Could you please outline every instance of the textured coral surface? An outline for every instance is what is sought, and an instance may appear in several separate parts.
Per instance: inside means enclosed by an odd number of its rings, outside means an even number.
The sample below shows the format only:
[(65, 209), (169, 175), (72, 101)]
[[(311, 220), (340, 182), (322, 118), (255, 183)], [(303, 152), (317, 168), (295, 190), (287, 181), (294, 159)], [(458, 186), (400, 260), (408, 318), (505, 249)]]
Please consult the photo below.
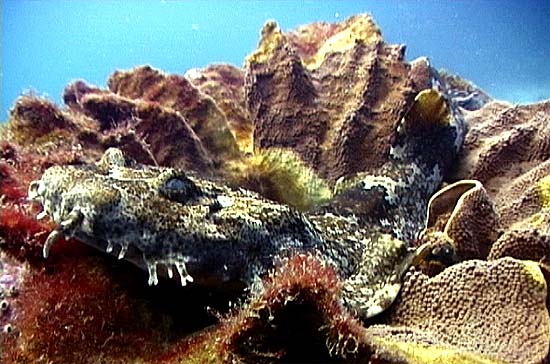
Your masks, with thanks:
[[(548, 363), (550, 338), (548, 283), (550, 273), (550, 101), (529, 105), (513, 105), (493, 99), (469, 82), (433, 68), (425, 57), (406, 63), (404, 46), (384, 43), (380, 29), (368, 15), (358, 15), (338, 24), (316, 23), (283, 33), (273, 21), (263, 27), (258, 48), (246, 58), (243, 69), (228, 65), (215, 65), (189, 71), (184, 75), (169, 75), (148, 66), (114, 72), (103, 89), (78, 80), (64, 89), (64, 107), (32, 94), (21, 96), (13, 106), (8, 123), (0, 129), (0, 357), (2, 363), (251, 363), (296, 362), (451, 363)], [(435, 265), (417, 265), (404, 275), (400, 293), (394, 303), (380, 315), (362, 321), (341, 304), (342, 284), (333, 267), (314, 253), (282, 259), (263, 279), (263, 288), (247, 291), (206, 289), (195, 284), (184, 288), (168, 280), (156, 287), (147, 287), (147, 273), (69, 239), (56, 243), (48, 260), (42, 259), (42, 247), (54, 224), (49, 219), (37, 220), (38, 207), (26, 200), (28, 185), (52, 165), (87, 164), (97, 160), (108, 147), (119, 147), (133, 163), (184, 168), (201, 176), (259, 192), (263, 196), (305, 211), (325, 208), (325, 202), (336, 196), (346, 208), (367, 214), (387, 214), (383, 207), (370, 202), (346, 205), (346, 195), (339, 192), (355, 175), (380, 180), (381, 168), (398, 155), (400, 128), (428, 129), (458, 116), (466, 121), (467, 131), (458, 159), (444, 162), (440, 172), (447, 181), (429, 202), (424, 231), (405, 242), (413, 247), (436, 242), (442, 249), (429, 251), (435, 257), (450, 248), (456, 255)]]

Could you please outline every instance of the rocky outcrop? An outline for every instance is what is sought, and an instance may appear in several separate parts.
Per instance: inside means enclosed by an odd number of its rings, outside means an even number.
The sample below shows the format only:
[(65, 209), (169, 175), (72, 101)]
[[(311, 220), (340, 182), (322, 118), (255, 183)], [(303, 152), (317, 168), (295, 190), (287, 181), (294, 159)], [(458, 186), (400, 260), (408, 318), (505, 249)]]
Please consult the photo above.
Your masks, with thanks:
[(204, 94), (210, 96), (224, 113), (227, 118), (228, 125), (236, 139), (239, 149), (244, 152), (249, 153), (253, 153), (253, 145), (252, 136), (254, 127), (248, 113), (245, 102), (244, 91), (244, 71), (234, 66), (226, 64), (210, 65), (203, 69), (193, 69), (186, 72), (185, 77)]
[(272, 22), (264, 26), (258, 50), (247, 58), (245, 87), (248, 107), (254, 122), (254, 147), (260, 149), (273, 148), (291, 148), (322, 175), (333, 181), (342, 176), (374, 169), (382, 165), (389, 152), (391, 136), (398, 123), (410, 106), (414, 97), (413, 89), (409, 77), (409, 67), (404, 60), (404, 47), (388, 45), (382, 42), (379, 29), (368, 17), (352, 17), (344, 23), (313, 52), (310, 46), (294, 48), (294, 44), (308, 43), (308, 33), (304, 31), (292, 36), (292, 41)]

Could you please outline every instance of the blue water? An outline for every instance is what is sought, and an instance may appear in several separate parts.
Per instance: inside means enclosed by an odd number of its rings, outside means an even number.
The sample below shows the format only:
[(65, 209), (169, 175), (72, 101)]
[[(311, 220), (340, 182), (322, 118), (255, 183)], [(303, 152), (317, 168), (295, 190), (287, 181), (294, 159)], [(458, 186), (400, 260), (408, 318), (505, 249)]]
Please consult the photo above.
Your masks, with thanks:
[(427, 55), (436, 67), (443, 67), (473, 81), (495, 97), (515, 102), (529, 102), (550, 98), (550, 0), (438, 1), (212, 1), (114, 1), (100, 0), (76, 1), (2, 0), (1, 69), (1, 120), (5, 120), (9, 109), (18, 95), (29, 89), (50, 97), (59, 103), (64, 86), (74, 79), (81, 79), (103, 87), (111, 71), (148, 63), (167, 72), (184, 73), (188, 68), (201, 67), (213, 62), (226, 62), (241, 65), (245, 56), (257, 46), (261, 25), (268, 19), (275, 19), (285, 31), (316, 20), (340, 21), (355, 13), (368, 12), (373, 14), (388, 43), (406, 43), (408, 59)]

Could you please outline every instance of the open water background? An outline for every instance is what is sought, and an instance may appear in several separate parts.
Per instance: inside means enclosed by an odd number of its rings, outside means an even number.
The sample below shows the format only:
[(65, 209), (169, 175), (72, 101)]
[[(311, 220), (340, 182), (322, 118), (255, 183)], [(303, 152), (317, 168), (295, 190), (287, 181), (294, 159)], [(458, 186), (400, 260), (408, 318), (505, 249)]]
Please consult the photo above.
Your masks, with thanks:
[(241, 66), (245, 56), (255, 49), (259, 39), (260, 28), (267, 19), (275, 19), (284, 31), (315, 21), (341, 21), (354, 14), (366, 12), (373, 14), (388, 43), (407, 43), (407, 58), (411, 60), (419, 56), (428, 56), (437, 68), (445, 68), (472, 81), (497, 98), (515, 102), (531, 102), (550, 98), (550, 0), (501, 0), (441, 1), (429, 0), (387, 1), (284, 1), (280, 0), (250, 1), (208, 1), (20, 0), (1, 0), (1, 100), (0, 121), (7, 119), (9, 109), (18, 95), (29, 89), (60, 103), (63, 89), (71, 80), (80, 79), (104, 87), (108, 75), (116, 69), (125, 69), (146, 63), (172, 73), (183, 73), (190, 68), (201, 67), (214, 62), (228, 62)]

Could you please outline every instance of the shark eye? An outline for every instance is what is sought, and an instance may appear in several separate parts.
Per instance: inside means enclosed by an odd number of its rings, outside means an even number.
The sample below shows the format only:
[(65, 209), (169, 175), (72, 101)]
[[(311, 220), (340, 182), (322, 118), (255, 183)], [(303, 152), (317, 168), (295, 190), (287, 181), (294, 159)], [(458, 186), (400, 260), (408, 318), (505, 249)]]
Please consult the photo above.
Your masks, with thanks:
[(167, 198), (174, 201), (182, 203), (188, 202), (190, 200), (194, 200), (202, 195), (198, 187), (185, 175), (183, 171), (175, 170), (169, 170), (162, 173), (159, 177), (159, 192)]
[(170, 191), (175, 191), (182, 190), (186, 188), (186, 183), (182, 179), (176, 178), (175, 178), (168, 180), (165, 184), (165, 188)]

